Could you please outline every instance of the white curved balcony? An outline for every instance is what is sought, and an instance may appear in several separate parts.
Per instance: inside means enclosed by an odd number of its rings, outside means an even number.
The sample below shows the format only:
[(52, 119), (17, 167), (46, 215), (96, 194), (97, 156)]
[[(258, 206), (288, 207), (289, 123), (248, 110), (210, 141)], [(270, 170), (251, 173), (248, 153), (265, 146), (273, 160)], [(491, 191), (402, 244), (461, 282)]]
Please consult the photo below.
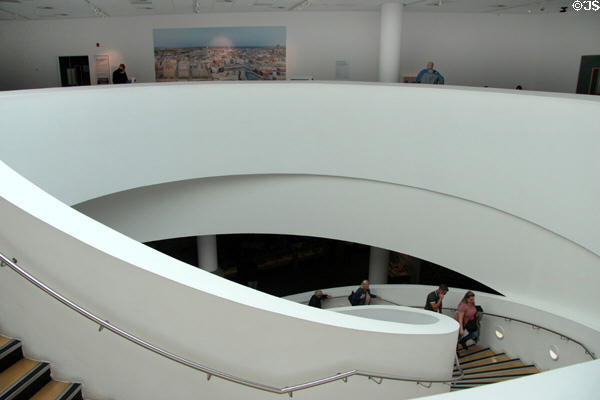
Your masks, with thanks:
[[(413, 343), (396, 340), (401, 330), (390, 323), (315, 310), (244, 288), (164, 256), (65, 206), (79, 203), (78, 208), (138, 240), (192, 234), (248, 232), (290, 233), (351, 240), (423, 257), (473, 277), (505, 294), (513, 309), (550, 310), (556, 324), (568, 324), (576, 337), (600, 332), (597, 287), (600, 276), (599, 219), (600, 187), (597, 183), (599, 137), (595, 121), (600, 101), (587, 97), (393, 85), (312, 83), (278, 84), (135, 85), (124, 87), (61, 89), (1, 93), (2, 130), (1, 249), (47, 283), (101, 315), (160, 346), (232, 374), (281, 387), (355, 368), (354, 360), (367, 360), (362, 369), (434, 380), (450, 377), (451, 357), (433, 369), (433, 360), (453, 348), (451, 332), (428, 352), (417, 350), (426, 335), (418, 335)], [(229, 383), (206, 382), (197, 374), (99, 331), (12, 275), (2, 271), (2, 329), (26, 339), (35, 355), (54, 359), (60, 376), (79, 376), (93, 397), (138, 398), (187, 398), (198, 390), (212, 398), (264, 398), (271, 396)], [(381, 398), (399, 394), (411, 397), (446, 391), (446, 385), (426, 387), (387, 381), (381, 385), (351, 379), (305, 390), (312, 399), (356, 393)], [(124, 378), (133, 371), (145, 385), (132, 388)], [(398, 353), (421, 366), (397, 365)], [(582, 377), (595, 373), (599, 363), (594, 361)], [(548, 119), (557, 115), (578, 115), (574, 118)], [(19, 298), (17, 310), (8, 304)]]

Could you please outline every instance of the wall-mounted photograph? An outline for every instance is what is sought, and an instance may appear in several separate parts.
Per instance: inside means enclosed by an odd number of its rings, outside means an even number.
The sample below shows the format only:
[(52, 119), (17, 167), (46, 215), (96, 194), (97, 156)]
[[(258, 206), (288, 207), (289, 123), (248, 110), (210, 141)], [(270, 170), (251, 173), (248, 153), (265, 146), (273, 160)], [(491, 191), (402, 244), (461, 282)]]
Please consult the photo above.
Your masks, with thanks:
[(155, 82), (215, 80), (286, 80), (286, 27), (220, 27), (211, 28), (154, 29)]

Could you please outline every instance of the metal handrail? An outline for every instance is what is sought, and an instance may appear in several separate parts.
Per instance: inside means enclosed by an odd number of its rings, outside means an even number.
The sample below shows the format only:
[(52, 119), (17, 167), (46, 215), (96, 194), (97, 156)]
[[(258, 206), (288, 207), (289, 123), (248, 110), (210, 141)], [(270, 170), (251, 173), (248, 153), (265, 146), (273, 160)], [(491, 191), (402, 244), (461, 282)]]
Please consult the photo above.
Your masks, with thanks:
[[(543, 326), (526, 321), (522, 320), (512, 317), (491, 313), (483, 311), (484, 316), (491, 316), (506, 319), (504, 320), (519, 322), (530, 326), (535, 329), (541, 329), (547, 331), (567, 340), (575, 343), (580, 346), (584, 350), (586, 354), (590, 356), (592, 360), (597, 359), (594, 352), (590, 351), (585, 345), (577, 340), (570, 337), (564, 334)], [(403, 306), (403, 305), (390, 300), (385, 299), (380, 296), (376, 297), (383, 301), (399, 306)], [(447, 310), (452, 310), (456, 311), (456, 308), (448, 307), (443, 308)], [(422, 306), (407, 306), (405, 307), (418, 308), (422, 308)], [(343, 298), (346, 296), (332, 296), (332, 298)]]
[(228, 374), (202, 365), (160, 348), (133, 335), (98, 317), (55, 291), (17, 265), (17, 260), (8, 258), (0, 252), (0, 266), (8, 266), (32, 284), (73, 310), (104, 328), (146, 349), (178, 363), (207, 374), (207, 381), (213, 376), (232, 382), (260, 390), (277, 394), (288, 394), (292, 397), (293, 392), (340, 380), (346, 381), (349, 376), (365, 376), (379, 384), (385, 379), (392, 380), (412, 382), (423, 385), (437, 383), (444, 383), (449, 384), (460, 380), (465, 375), (455, 354), (455, 362), (461, 374), (448, 380), (437, 380), (409, 378), (357, 370), (352, 370), (297, 385), (279, 388), (255, 382)]

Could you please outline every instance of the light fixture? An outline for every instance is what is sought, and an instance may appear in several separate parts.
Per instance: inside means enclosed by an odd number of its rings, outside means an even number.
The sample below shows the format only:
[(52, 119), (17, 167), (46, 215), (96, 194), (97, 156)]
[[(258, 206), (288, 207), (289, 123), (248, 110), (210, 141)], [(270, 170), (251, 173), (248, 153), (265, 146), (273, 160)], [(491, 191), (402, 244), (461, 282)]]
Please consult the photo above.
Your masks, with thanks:
[(548, 351), (551, 359), (556, 362), (559, 358), (559, 350), (557, 346), (553, 345), (551, 345)]
[(502, 327), (498, 326), (495, 330), (495, 335), (498, 340), (502, 340), (504, 337), (504, 332)]
[(311, 6), (311, 0), (304, 0), (289, 8), (290, 11), (301, 11)]
[(95, 16), (98, 17), (108, 17), (109, 15), (94, 4), (89, 0), (84, 0), (91, 8), (94, 13)]

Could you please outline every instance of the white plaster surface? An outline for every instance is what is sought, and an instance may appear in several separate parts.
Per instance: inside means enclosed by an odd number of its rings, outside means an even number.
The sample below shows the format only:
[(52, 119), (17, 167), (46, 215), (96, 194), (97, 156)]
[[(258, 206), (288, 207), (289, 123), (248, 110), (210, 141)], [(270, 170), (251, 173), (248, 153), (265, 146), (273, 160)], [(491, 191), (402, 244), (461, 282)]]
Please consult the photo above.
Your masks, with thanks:
[[(255, 227), (254, 232), (295, 233), (349, 239), (383, 248), (415, 250), (408, 253), (443, 262), (455, 270), (475, 271), (476, 278), (502, 291), (516, 305), (549, 310), (562, 318), (570, 318), (589, 329), (598, 330), (597, 294), (599, 197), (596, 122), (599, 100), (584, 97), (390, 85), (281, 84), (277, 85), (172, 85), (0, 93), (3, 122), (1, 160), (61, 201), (36, 188), (2, 164), (0, 243), (2, 250), (54, 287), (110, 320), (175, 352), (240, 376), (283, 387), (355, 367), (354, 360), (368, 360), (365, 369), (415, 376), (446, 376), (450, 371), (456, 332), (440, 333), (436, 338), (422, 325), (401, 341), (396, 338), (404, 332), (391, 323), (314, 310), (241, 287), (166, 257), (86, 217), (66, 205), (138, 187), (168, 197), (157, 184), (181, 181), (182, 194), (205, 188), (202, 213), (227, 206), (223, 194), (246, 188), (245, 197), (230, 200), (232, 207), (242, 200), (253, 207), (240, 219), (238, 206), (208, 218), (198, 234), (230, 233), (241, 227)], [(93, 397), (149, 398), (188, 398), (200, 376), (140, 350), (92, 326), (3, 269), (0, 310), (3, 331), (28, 339), (32, 356), (57, 361), (57, 376), (98, 377), (87, 386)], [(265, 398), (229, 384), (211, 384), (201, 385), (206, 396)], [(314, 390), (319, 396), (370, 393), (369, 387), (359, 382)], [(424, 394), (419, 386), (385, 383), (377, 396)], [(580, 118), (549, 122), (542, 116), (581, 112)], [(155, 371), (162, 371), (177, 392), (167, 394)], [(439, 118), (423, 118), (421, 111), (425, 104), (439, 110)], [(150, 382), (143, 390), (129, 386), (132, 370), (138, 380)], [(413, 215), (407, 226), (420, 229), (410, 231), (397, 223)], [(506, 263), (512, 256), (524, 260), (522, 264)], [(270, 120), (259, 113), (268, 103)], [(193, 98), (210, 98), (198, 108)], [(54, 327), (51, 335), (37, 324)], [(511, 118), (493, 112), (501, 107)], [(245, 105), (232, 113), (236, 100)], [(345, 193), (347, 201), (336, 201)]]

